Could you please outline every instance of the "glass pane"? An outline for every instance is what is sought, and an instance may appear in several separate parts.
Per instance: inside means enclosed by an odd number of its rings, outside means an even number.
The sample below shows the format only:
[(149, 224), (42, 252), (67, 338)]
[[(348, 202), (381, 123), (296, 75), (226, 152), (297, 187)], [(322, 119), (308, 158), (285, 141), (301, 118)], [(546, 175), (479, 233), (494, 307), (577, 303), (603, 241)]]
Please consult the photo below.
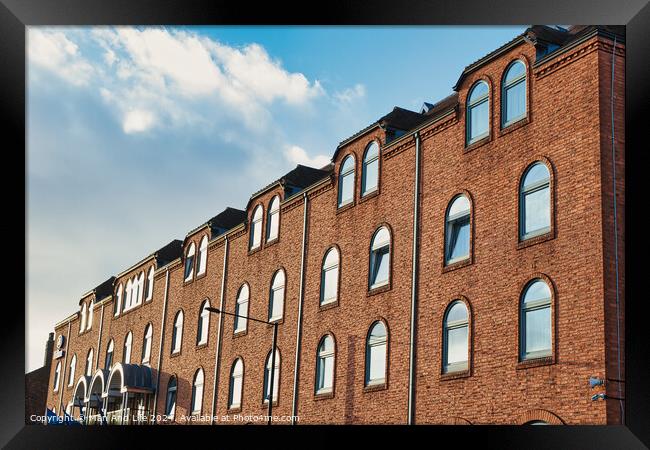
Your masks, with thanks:
[(543, 281), (539, 279), (528, 285), (525, 294), (524, 299), (524, 303), (528, 303), (541, 300), (546, 300), (551, 298), (551, 292), (549, 286)]
[(372, 250), (376, 250), (380, 248), (390, 244), (390, 233), (386, 227), (381, 227), (375, 234), (373, 238), (372, 245)]
[(364, 179), (364, 184), (363, 191), (364, 193), (372, 190), (376, 188), (378, 184), (378, 179), (379, 161), (378, 159), (365, 166)]
[(369, 371), (369, 381), (377, 380), (381, 380), (385, 378), (386, 350), (386, 344), (382, 345), (370, 346), (370, 355), (369, 362), (370, 366)]
[(550, 307), (525, 312), (525, 341), (524, 345), (525, 353), (537, 352), (547, 350), (550, 352), (551, 346), (551, 332)]
[(343, 204), (353, 199), (353, 188), (354, 178), (353, 174), (349, 174), (342, 177), (341, 181), (340, 192), (340, 200), (339, 204)]
[(279, 218), (279, 214), (277, 213), (273, 213), (275, 214), (271, 214), (270, 220), (268, 241), (269, 240), (274, 239), (278, 234)]
[(324, 272), (324, 277), (323, 300), (335, 299), (337, 296), (338, 272), (338, 268), (328, 270)]
[(458, 301), (452, 306), (447, 315), (447, 322), (454, 322), (458, 321), (467, 320), (467, 308), (462, 302)]
[(333, 367), (334, 359), (332, 356), (331, 356), (324, 358), (322, 366), (324, 371), (322, 380), (322, 384), (319, 388), (331, 388), (333, 384), (333, 373), (334, 365)]
[[(235, 331), (239, 331), (245, 329), (246, 325), (246, 321), (245, 317), (247, 316), (248, 311), (248, 301), (237, 304), (238, 308), (236, 314), (240, 315), (235, 318)], [(242, 315), (244, 317), (238, 317)]]
[(468, 326), (463, 326), (465, 327), (455, 328), (447, 331), (447, 364), (452, 364), (467, 361), (468, 353)]
[(533, 185), (539, 183), (543, 181), (548, 181), (550, 177), (548, 169), (546, 165), (538, 162), (531, 166), (526, 173), (523, 185), (524, 190)]
[(254, 222), (253, 227), (253, 234), (252, 247), (256, 247), (259, 246), (261, 239), (261, 229), (262, 223), (263, 222), (259, 221), (258, 222)]
[(284, 295), (284, 287), (276, 291), (272, 291), (271, 298), (272, 311), (271, 316), (272, 319), (279, 318), (282, 316), (283, 303)]
[(353, 169), (354, 165), (354, 159), (351, 157), (347, 157), (343, 163), (341, 168), (340, 173), (343, 174)]
[(486, 101), (472, 107), (469, 112), (470, 116), (470, 134), (469, 132), (470, 141), (481, 135), (482, 135), (488, 132), (488, 102)]
[(376, 322), (373, 328), (372, 327), (371, 333), (369, 339), (369, 343), (379, 342), (380, 341), (384, 339), (386, 335), (386, 330), (385, 325), (381, 322)]
[(525, 81), (522, 81), (513, 86), (506, 89), (506, 115), (505, 119), (507, 123), (514, 119), (519, 118), (524, 116), (526, 111), (526, 100), (525, 96), (526, 90), (526, 86)]
[(236, 377), (233, 381), (231, 401), (231, 406), (236, 406), (240, 405), (241, 401), (242, 383), (242, 377)]
[(455, 198), (449, 209), (448, 213), (448, 217), (454, 217), (466, 212), (468, 215), (470, 211), (470, 205), (469, 201), (465, 195), (460, 195)]
[(505, 80), (506, 84), (519, 77), (525, 73), (525, 67), (523, 63), (519, 62), (514, 62), (510, 67), (506, 75)]
[(486, 83), (484, 82), (478, 82), (472, 90), (470, 97), (469, 103), (471, 103), (475, 101), (488, 93), (488, 87)]
[(528, 234), (538, 230), (550, 227), (550, 188), (545, 188), (525, 195), (524, 200), (524, 210), (525, 214), (524, 221), (524, 234)]
[(467, 219), (456, 221), (451, 224), (449, 261), (469, 256), (469, 240), (470, 236), (469, 217)]
[(383, 248), (375, 252), (374, 277), (372, 281), (372, 285), (381, 284), (388, 281), (389, 275), (389, 262), (388, 247)]

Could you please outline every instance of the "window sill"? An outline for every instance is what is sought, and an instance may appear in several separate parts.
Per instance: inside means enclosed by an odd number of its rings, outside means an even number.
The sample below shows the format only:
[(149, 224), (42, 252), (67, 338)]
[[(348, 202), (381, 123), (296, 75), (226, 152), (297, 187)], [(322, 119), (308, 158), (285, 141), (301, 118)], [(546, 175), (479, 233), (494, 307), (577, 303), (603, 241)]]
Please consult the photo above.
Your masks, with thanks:
[(319, 311), (325, 311), (339, 306), (338, 298), (337, 300), (331, 301), (328, 302), (323, 304), (319, 304)]
[(182, 350), (180, 350), (176, 352), (172, 352), (170, 355), (170, 359), (171, 358), (179, 357), (182, 353)]
[(520, 240), (517, 245), (517, 250), (522, 249), (551, 240), (555, 238), (553, 230), (544, 233), (536, 236), (530, 237), (524, 240)]
[(192, 274), (192, 277), (187, 279), (184, 279), (182, 285), (184, 287), (190, 284), (194, 281), (194, 277)]
[(367, 297), (382, 293), (389, 291), (392, 287), (390, 281), (389, 283), (370, 288), (367, 293)]
[(470, 377), (471, 375), (469, 368), (467, 369), (452, 372), (442, 373), (440, 377), (440, 381), (447, 381), (466, 378)]
[(280, 325), (284, 323), (284, 317), (280, 317), (280, 318), (273, 319), (269, 319), (267, 325), (268, 328), (272, 328), (276, 322), (279, 326)]
[[(264, 400), (266, 401), (263, 401), (262, 405), (264, 408), (268, 408), (268, 401)], [(272, 406), (274, 407), (278, 406), (278, 401), (277, 399), (273, 401)]]
[(335, 391), (331, 390), (330, 391), (318, 392), (316, 392), (314, 396), (314, 400), (323, 400), (330, 399), (334, 398), (334, 392)]
[(207, 276), (207, 270), (202, 273), (195, 276), (194, 281), (200, 280), (201, 279)]
[(227, 411), (228, 414), (236, 414), (241, 412), (242, 410), (242, 408), (240, 404), (239, 406), (231, 407), (228, 408)]
[(242, 329), (244, 330), (235, 331), (233, 334), (233, 338), (236, 338), (241, 337), (247, 335), (247, 329)]
[(259, 245), (258, 247), (251, 249), (248, 250), (248, 256), (252, 255), (262, 250), (262, 245)]
[(551, 365), (555, 364), (554, 355), (549, 356), (541, 357), (519, 361), (517, 365), (516, 369), (519, 370), (537, 367)]
[(205, 342), (196, 344), (195, 350), (199, 350), (208, 347), (208, 341)]
[(530, 123), (530, 119), (528, 115), (527, 115), (515, 121), (502, 127), (499, 131), (498, 137), (500, 137), (518, 129)]
[(464, 153), (467, 153), (488, 143), (492, 141), (492, 135), (490, 132), (488, 135), (473, 142), (465, 145)]
[(473, 264), (473, 258), (469, 257), (468, 258), (454, 262), (453, 263), (444, 265), (442, 269), (442, 273), (445, 273), (471, 265)]
[(273, 239), (265, 242), (265, 247), (268, 247), (272, 245), (277, 244), (279, 241), (279, 237), (276, 237)]
[(378, 187), (375, 189), (364, 194), (360, 197), (359, 203), (362, 203), (371, 199), (378, 196), (380, 192)]
[(355, 202), (353, 201), (350, 202), (340, 206), (337, 206), (337, 209), (336, 214), (342, 213), (354, 207), (355, 206)]
[(366, 393), (378, 391), (387, 390), (388, 386), (386, 382), (384, 381), (385, 382), (364, 386), (363, 392)]

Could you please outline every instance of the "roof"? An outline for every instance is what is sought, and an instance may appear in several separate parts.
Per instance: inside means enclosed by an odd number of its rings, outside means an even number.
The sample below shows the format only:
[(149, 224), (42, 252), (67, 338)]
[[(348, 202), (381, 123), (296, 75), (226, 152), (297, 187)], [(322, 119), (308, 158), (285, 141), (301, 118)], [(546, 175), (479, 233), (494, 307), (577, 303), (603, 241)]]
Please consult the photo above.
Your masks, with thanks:
[(211, 234), (210, 239), (213, 239), (223, 233), (223, 231), (233, 228), (239, 224), (244, 222), (246, 218), (246, 211), (241, 210), (230, 207), (228, 207), (221, 212), (187, 233), (186, 238), (189, 236), (206, 227), (210, 227)]
[(448, 109), (458, 104), (458, 94), (459, 93), (455, 92), (434, 104), (427, 103), (428, 111), (424, 115), (428, 118), (435, 116), (439, 113)]
[(159, 267), (163, 266), (172, 261), (178, 258), (182, 255), (182, 240), (173, 240), (152, 254), (156, 257), (157, 265)]
[(95, 294), (95, 298), (97, 301), (102, 299), (112, 294), (113, 290), (113, 283), (116, 277), (112, 276), (94, 288), (88, 291), (82, 295), (79, 303), (80, 305), (84, 301), (82, 300), (92, 294)]
[(331, 165), (327, 165), (320, 169), (313, 168), (305, 165), (298, 164), (295, 168), (278, 179), (267, 185), (253, 194), (251, 196), (248, 204), (255, 198), (277, 185), (287, 186), (288, 185), (298, 188), (303, 189), (328, 176), (331, 170), (327, 168)]

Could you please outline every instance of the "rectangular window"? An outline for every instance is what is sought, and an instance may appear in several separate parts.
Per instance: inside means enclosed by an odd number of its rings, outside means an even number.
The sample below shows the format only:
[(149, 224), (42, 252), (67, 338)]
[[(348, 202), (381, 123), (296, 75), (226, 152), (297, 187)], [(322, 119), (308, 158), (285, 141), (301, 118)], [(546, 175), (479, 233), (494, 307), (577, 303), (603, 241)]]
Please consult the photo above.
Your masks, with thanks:
[(451, 222), (448, 227), (448, 237), (447, 262), (450, 263), (469, 257), (470, 231), (470, 222), (469, 215), (458, 220)]
[(468, 338), (468, 330), (467, 326), (456, 328), (452, 328), (448, 330), (447, 339), (448, 346), (446, 358), (447, 359), (446, 364), (448, 368), (453, 370), (466, 368), (467, 364), (468, 350), (467, 346)]
[(191, 257), (187, 257), (185, 262), (184, 279), (187, 280), (191, 278), (193, 269), (193, 264), (194, 258), (192, 255)]
[(489, 115), (489, 106), (487, 100), (470, 108), (470, 114), (469, 142), (472, 142), (488, 134), (489, 125), (488, 121)]
[(550, 305), (542, 308), (525, 311), (524, 323), (525, 327), (524, 333), (525, 338), (524, 357), (530, 358), (535, 357), (547, 356), (551, 354), (551, 326)]
[(525, 116), (526, 111), (525, 102), (526, 88), (525, 79), (514, 85), (505, 89), (506, 100), (505, 109), (505, 125), (509, 124)]
[(524, 235), (539, 234), (550, 230), (550, 190), (548, 186), (543, 189), (524, 194)]
[(279, 213), (272, 213), (270, 216), (269, 230), (267, 238), (269, 241), (274, 239), (278, 237), (279, 221)]
[(384, 383), (385, 379), (386, 361), (386, 345), (374, 345), (369, 347), (369, 353), (370, 351), (369, 359), (368, 384), (379, 384)]
[(326, 303), (330, 301), (336, 300), (337, 295), (338, 273), (337, 267), (325, 270), (323, 283), (324, 287), (323, 298), (323, 302), (321, 303)]
[(284, 291), (284, 286), (280, 289), (271, 291), (271, 297), (272, 295), (271, 304), (271, 314), (269, 320), (276, 320), (282, 318), (283, 309)]
[(341, 191), (340, 196), (340, 200), (339, 205), (343, 205), (348, 203), (352, 201), (353, 197), (354, 185), (354, 173), (350, 173), (342, 177), (342, 182), (339, 188)]
[(373, 191), (377, 189), (378, 185), (379, 159), (376, 159), (370, 163), (365, 166), (364, 179), (364, 188), (363, 190), (364, 194)]
[(248, 301), (244, 302), (240, 303), (239, 302), (237, 312), (235, 312), (239, 315), (235, 317), (235, 332), (242, 331), (246, 329), (246, 319), (248, 312)]
[(389, 275), (389, 245), (376, 250), (372, 252), (373, 258), (371, 281), (371, 288), (372, 288), (384, 285), (388, 283)]

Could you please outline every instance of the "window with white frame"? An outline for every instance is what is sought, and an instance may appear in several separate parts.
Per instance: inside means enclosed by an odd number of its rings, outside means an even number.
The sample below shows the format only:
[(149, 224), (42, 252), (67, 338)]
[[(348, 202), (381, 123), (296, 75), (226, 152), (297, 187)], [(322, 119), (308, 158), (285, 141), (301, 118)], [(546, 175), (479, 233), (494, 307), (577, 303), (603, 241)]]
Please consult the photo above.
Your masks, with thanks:
[(355, 172), (355, 163), (353, 155), (348, 155), (343, 161), (340, 167), (338, 191), (338, 206), (340, 207), (348, 204), (352, 202), (354, 198)]
[(61, 371), (61, 362), (59, 361), (56, 366), (54, 375), (53, 386), (53, 390), (54, 392), (58, 391), (59, 384)]
[(261, 244), (262, 225), (263, 217), (263, 209), (261, 205), (258, 205), (253, 211), (250, 229), (250, 234), (249, 249), (252, 250), (258, 248)]
[(322, 337), (318, 347), (316, 370), (316, 394), (332, 392), (334, 379), (335, 357), (335, 349), (334, 340), (331, 335), (326, 335)]
[(84, 302), (81, 307), (80, 316), (80, 326), (79, 331), (80, 333), (84, 331), (85, 331), (86, 326), (86, 322), (87, 310), (86, 303)]
[(171, 376), (168, 382), (168, 386), (167, 390), (165, 412), (166, 416), (170, 417), (174, 417), (176, 403), (177, 393), (177, 381), (175, 376)]
[(363, 161), (362, 182), (362, 196), (366, 195), (377, 190), (379, 178), (379, 146), (376, 141), (372, 141), (366, 149)]
[(197, 345), (206, 344), (208, 339), (210, 312), (206, 309), (211, 306), (207, 298), (201, 305), (199, 313), (199, 317), (197, 331)]
[(133, 283), (131, 279), (129, 279), (126, 284), (125, 291), (124, 311), (125, 311), (131, 308), (132, 302), (133, 287)]
[(280, 197), (276, 195), (272, 199), (269, 206), (267, 222), (267, 235), (266, 239), (268, 243), (278, 238), (279, 232), (280, 210)]
[[(270, 382), (271, 373), (272, 355), (272, 351), (270, 351), (267, 356), (265, 365), (264, 380), (264, 403), (267, 403), (271, 394)], [(280, 373), (280, 352), (276, 348), (274, 369), (273, 392), (273, 402), (277, 401), (278, 397), (278, 392)]]
[(108, 344), (106, 353), (105, 364), (104, 369), (109, 370), (111, 369), (113, 360), (114, 348), (114, 343), (113, 339), (111, 339)]
[(462, 301), (456, 300), (447, 309), (444, 319), (443, 334), (443, 372), (446, 373), (468, 370), (469, 329), (468, 312), (466, 305)]
[(137, 288), (136, 305), (141, 305), (144, 294), (144, 283), (145, 277), (144, 272), (143, 270), (137, 278)]
[(202, 369), (198, 369), (195, 374), (194, 379), (192, 390), (191, 415), (200, 414), (202, 409), (204, 381), (204, 373)]
[(118, 316), (120, 312), (122, 307), (123, 295), (123, 285), (120, 283), (116, 292), (116, 299), (114, 303), (114, 316)]
[(244, 283), (240, 288), (237, 296), (235, 313), (236, 315), (234, 318), (234, 333), (245, 331), (247, 326), (247, 322), (249, 299), (249, 289), (248, 284)]
[(336, 302), (338, 297), (339, 265), (339, 253), (337, 247), (332, 247), (327, 252), (323, 261), (321, 280), (320, 304), (323, 305)]
[(390, 233), (387, 227), (382, 226), (374, 234), (371, 242), (369, 262), (369, 289), (373, 289), (381, 286), (388, 285), (390, 278)]
[(178, 311), (175, 318), (173, 327), (172, 340), (172, 354), (180, 352), (182, 343), (183, 323), (183, 311)]
[(229, 400), (228, 405), (229, 409), (236, 409), (241, 407), (244, 370), (243, 360), (241, 358), (237, 358), (232, 367), (230, 379)]
[(76, 357), (76, 353), (72, 358), (70, 363), (68, 379), (68, 385), (69, 387), (73, 386), (75, 378), (75, 373), (77, 361)]
[(93, 318), (93, 312), (95, 304), (94, 298), (89, 304), (87, 322), (86, 326), (86, 330), (90, 330), (92, 328)]
[(376, 321), (371, 327), (367, 340), (366, 347), (366, 359), (365, 386), (385, 384), (386, 380), (387, 342), (387, 331), (385, 325), (382, 321)]
[(152, 299), (153, 295), (154, 272), (154, 267), (153, 266), (149, 269), (148, 273), (146, 285), (146, 298), (145, 298), (147, 301)]
[(275, 321), (281, 319), (283, 315), (284, 300), (285, 292), (285, 284), (286, 278), (284, 270), (280, 268), (274, 275), (272, 281), (269, 298), (269, 321)]
[(146, 326), (144, 335), (142, 351), (142, 363), (147, 365), (150, 361), (151, 355), (151, 351), (153, 332), (153, 328), (151, 322)]
[(468, 96), (466, 114), (466, 139), (468, 145), (489, 135), (489, 88), (487, 82), (480, 80), (472, 87)]
[(192, 279), (194, 271), (194, 266), (195, 252), (196, 250), (195, 245), (192, 241), (186, 253), (185, 261), (184, 274), (184, 281), (188, 281)]
[(520, 226), (520, 240), (524, 240), (550, 232), (551, 226), (550, 183), (550, 174), (546, 165), (541, 162), (536, 162), (527, 168), (522, 179), (520, 190), (520, 216), (519, 220)]
[(198, 267), (197, 271), (197, 275), (201, 275), (205, 273), (207, 264), (208, 237), (204, 235), (200, 242), (199, 247)]
[(538, 278), (530, 281), (524, 290), (521, 300), (520, 325), (520, 359), (524, 360), (537, 358), (551, 356), (552, 352), (551, 302), (552, 298), (551, 289), (544, 280)]
[(504, 128), (513, 123), (526, 117), (526, 68), (524, 64), (520, 59), (510, 64), (507, 69), (503, 80), (502, 91), (502, 117), (501, 121)]
[(91, 348), (88, 353), (87, 355), (85, 371), (85, 376), (92, 376), (93, 372), (93, 366), (94, 352), (92, 348)]
[(446, 214), (445, 229), (445, 264), (451, 264), (469, 258), (470, 254), (470, 203), (467, 197), (461, 194), (455, 197), (451, 202)]
[(130, 364), (131, 360), (132, 338), (132, 332), (129, 331), (125, 339), (123, 353), (123, 363), (126, 364)]

